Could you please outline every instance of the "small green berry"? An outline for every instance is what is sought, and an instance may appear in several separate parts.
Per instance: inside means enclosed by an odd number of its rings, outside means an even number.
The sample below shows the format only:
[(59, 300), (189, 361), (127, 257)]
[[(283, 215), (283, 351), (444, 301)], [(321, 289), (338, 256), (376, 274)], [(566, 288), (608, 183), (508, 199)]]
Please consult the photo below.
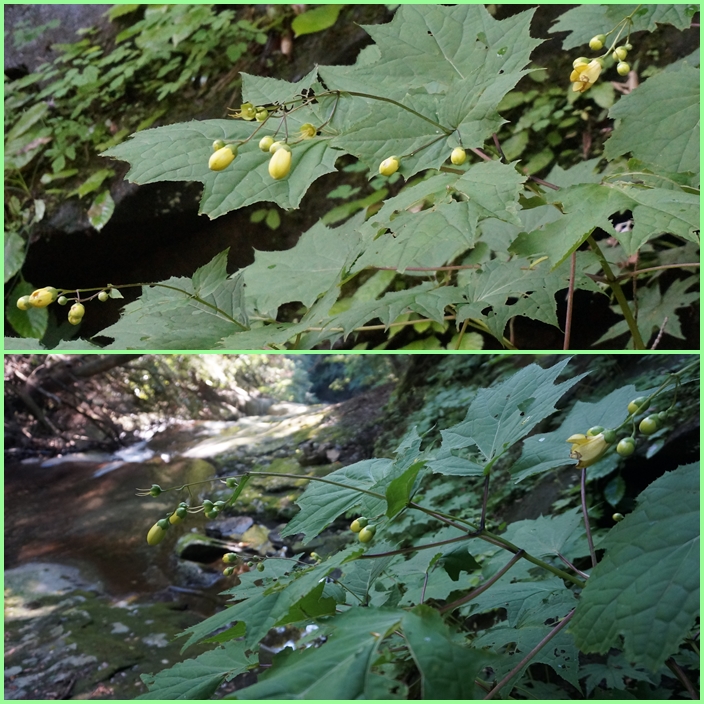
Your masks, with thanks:
[(256, 567), (257, 571), (262, 572), (265, 570), (265, 566), (264, 563), (258, 563)]
[(617, 454), (623, 457), (627, 457), (631, 455), (635, 452), (636, 446), (635, 442), (633, 438), (628, 437), (621, 439), (617, 445), (616, 450)]
[(109, 298), (109, 294), (105, 291), (100, 291), (98, 295), (98, 299), (102, 302), (106, 302)]
[(226, 567), (223, 571), (223, 575), (225, 576), (229, 576), (233, 574), (235, 570), (236, 569), (232, 566), (228, 567)]
[(593, 37), (589, 42), (589, 46), (593, 51), (597, 51), (603, 48), (606, 38), (604, 34), (600, 34)]
[(159, 496), (162, 492), (162, 490), (160, 486), (156, 484), (153, 484), (149, 492), (151, 496), (155, 497)]
[(645, 406), (647, 399), (646, 397), (637, 397), (628, 404), (628, 414), (634, 415), (645, 410), (646, 410)]
[(640, 422), (639, 427), (640, 432), (646, 435), (651, 435), (658, 431), (659, 426), (657, 420), (657, 416), (651, 415), (652, 416), (647, 416)]
[(616, 522), (619, 522), (623, 520), (624, 518), (623, 514), (619, 513), (615, 513), (612, 515), (612, 519)]
[(604, 429), (602, 426), (593, 426), (587, 431), (586, 435), (588, 436), (592, 436), (592, 437), (600, 434), (603, 433)]
[(227, 564), (232, 564), (237, 562), (239, 558), (237, 554), (235, 553), (226, 553), (222, 558), (223, 562)]
[(617, 64), (617, 73), (622, 76), (628, 75), (631, 69), (629, 64), (623, 61), (622, 61)]

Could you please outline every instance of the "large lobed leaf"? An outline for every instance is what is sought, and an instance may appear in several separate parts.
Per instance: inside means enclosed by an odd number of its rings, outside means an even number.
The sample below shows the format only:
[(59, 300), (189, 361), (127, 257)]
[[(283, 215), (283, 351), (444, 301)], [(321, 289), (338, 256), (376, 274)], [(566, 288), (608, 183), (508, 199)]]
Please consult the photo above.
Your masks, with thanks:
[(193, 278), (175, 277), (154, 286), (145, 287), (139, 299), (125, 306), (119, 321), (101, 332), (101, 336), (114, 337), (114, 342), (106, 349), (193, 349), (212, 348), (224, 337), (245, 329), (248, 321), (245, 309), (243, 281), (240, 274), (228, 278), (226, 270), (227, 250), (196, 271)]
[(328, 634), (325, 644), (289, 654), (288, 652), (274, 662), (275, 666), (261, 676), (257, 684), (244, 688), (231, 697), (238, 699), (325, 699), (329, 700), (366, 698), (365, 693), (372, 675), (371, 669), (379, 643), (384, 636), (397, 625), (403, 616), (403, 611), (368, 608), (354, 608), (325, 622), (324, 626)]
[(150, 692), (137, 696), (138, 700), (198, 700), (209, 699), (222, 682), (244, 672), (254, 664), (245, 652), (245, 644), (241, 642), (229, 642), (224, 645), (197, 657), (177, 664), (154, 675), (143, 675), (142, 677)]
[[(140, 184), (162, 181), (200, 181), (205, 185), (200, 210), (212, 217), (267, 199), (287, 209), (297, 207), (313, 180), (333, 170), (336, 158), (345, 152), (356, 155), (375, 170), (380, 160), (392, 154), (405, 155), (400, 170), (407, 177), (421, 169), (440, 167), (459, 138), (465, 147), (478, 146), (504, 122), (496, 110), (499, 102), (525, 72), (531, 50), (541, 42), (528, 35), (532, 11), (496, 22), (481, 5), (461, 5), (453, 7), (429, 6), (400, 7), (392, 23), (366, 28), (378, 45), (377, 53), (363, 52), (355, 67), (319, 67), (326, 86), (316, 82), (316, 70), (297, 83), (245, 75), (243, 79), (243, 96), (256, 104), (281, 103), (299, 97), (312, 87), (317, 101), (288, 112), (284, 123), (273, 116), (257, 130), (256, 137), (240, 147), (238, 157), (221, 173), (207, 169), (214, 139), (237, 142), (253, 135), (257, 123), (221, 120), (194, 121), (138, 132), (128, 141), (106, 151), (103, 155), (128, 161), (132, 166), (126, 178)], [(267, 174), (268, 157), (255, 146), (260, 137), (268, 134), (281, 136), (284, 131), (293, 141), (291, 176), (276, 182)], [(297, 130), (306, 122), (324, 126), (316, 137), (298, 142)], [(350, 94), (348, 90), (376, 95), (380, 100)], [(414, 112), (403, 109), (388, 99), (403, 103)]]
[(677, 652), (680, 643), (699, 615), (699, 556), (700, 486), (699, 463), (680, 467), (662, 476), (645, 489), (638, 498), (638, 507), (613, 528), (599, 546), (607, 552), (591, 573), (569, 628), (582, 652), (606, 653), (611, 647), (623, 647), (627, 660), (641, 664), (653, 672), (657, 671), (666, 659)]
[[(405, 435), (396, 451), (397, 456), (395, 460), (381, 459), (365, 460), (342, 468), (327, 475), (326, 479), (347, 485), (351, 488), (313, 481), (296, 502), (302, 509), (280, 534), (284, 536), (305, 533), (309, 539), (316, 536), (341, 514), (357, 506), (366, 514), (372, 516), (383, 512), (387, 509), (386, 490), (413, 465), (418, 457), (421, 440), (414, 427)], [(379, 498), (360, 492), (359, 488), (379, 494)]]
[[(262, 201), (274, 202), (284, 209), (296, 208), (312, 182), (324, 174), (334, 171), (334, 163), (340, 153), (330, 147), (328, 138), (317, 138), (303, 141), (292, 150), (292, 171), (296, 176), (274, 181), (268, 174), (269, 155), (258, 149), (256, 144), (261, 136), (275, 134), (276, 126), (267, 123), (253, 140), (239, 148), (239, 154), (229, 167), (222, 171), (212, 172), (208, 167), (213, 140), (220, 139), (230, 142), (247, 139), (255, 130), (251, 123), (235, 120), (207, 120), (176, 124), (138, 132), (129, 140), (104, 152), (103, 156), (113, 157), (130, 162), (131, 166), (126, 178), (134, 183), (143, 184), (165, 181), (200, 181), (204, 186), (200, 211), (214, 218), (235, 209)], [(300, 128), (303, 118), (310, 117), (310, 111), (300, 111), (287, 118), (288, 129), (294, 133)], [(297, 90), (292, 86), (292, 95)]]
[[(442, 450), (456, 450), (476, 446), (482, 457), (479, 466), (486, 466), (501, 455), (513, 444), (525, 436), (543, 419), (555, 411), (555, 404), (567, 390), (586, 375), (581, 374), (559, 384), (554, 383), (570, 361), (567, 359), (545, 370), (534, 364), (527, 366), (506, 380), (487, 389), (480, 389), (468, 409), (465, 419), (457, 425), (442, 432)], [(430, 461), (433, 471), (445, 473), (442, 463)]]
[[(568, 437), (576, 433), (584, 434), (591, 427), (598, 425), (608, 429), (618, 427), (627, 417), (627, 405), (635, 397), (648, 395), (655, 389), (639, 391), (631, 384), (615, 390), (597, 402), (577, 401), (558, 430), (534, 435), (524, 441), (521, 456), (509, 469), (516, 483), (530, 476), (568, 465), (574, 466), (575, 461), (569, 458), (570, 445), (566, 442)], [(613, 454), (608, 454), (587, 471), (587, 480), (603, 476), (615, 467), (617, 457)], [(629, 431), (623, 430), (624, 436)]]
[(455, 700), (475, 699), (475, 687), (474, 682), (480, 670), (490, 658), (486, 653), (464, 646), (454, 640), (453, 634), (435, 609), (425, 605), (419, 605), (405, 615), (401, 625), (412, 656), (421, 674), (423, 699), (438, 700), (450, 699)]
[(630, 94), (623, 96), (609, 112), (609, 117), (620, 120), (605, 145), (604, 156), (611, 159), (628, 152), (654, 169), (673, 173), (690, 172), (699, 175), (700, 91), (700, 70), (683, 63), (674, 70), (667, 70), (650, 78)]
[(554, 32), (569, 31), (568, 35), (563, 41), (563, 49), (567, 50), (587, 43), (594, 36), (608, 31), (630, 14), (634, 12), (632, 31), (654, 31), (658, 24), (670, 24), (680, 29), (685, 29), (690, 26), (694, 15), (699, 11), (699, 4), (653, 4), (649, 5), (621, 4), (608, 5), (600, 4), (578, 6), (569, 10), (560, 16), (550, 31)]

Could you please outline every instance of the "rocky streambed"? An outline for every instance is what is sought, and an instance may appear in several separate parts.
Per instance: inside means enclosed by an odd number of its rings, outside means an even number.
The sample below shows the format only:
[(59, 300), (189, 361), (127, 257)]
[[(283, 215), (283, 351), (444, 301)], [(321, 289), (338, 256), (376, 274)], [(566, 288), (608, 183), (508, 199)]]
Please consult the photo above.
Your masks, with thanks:
[[(296, 511), (295, 500), (311, 474), (324, 475), (337, 468), (370, 456), (378, 428), (378, 415), (390, 390), (379, 389), (334, 406), (281, 405), (270, 408), (267, 416), (246, 416), (236, 421), (195, 421), (169, 426), (145, 442), (114, 455), (84, 454), (6, 464), (5, 471), (5, 699), (130, 699), (145, 691), (139, 674), (155, 672), (182, 658), (177, 634), (225, 605), (218, 593), (236, 584), (237, 576), (223, 577), (221, 555), (231, 550), (246, 556), (284, 554), (296, 546), (282, 542), (278, 532)], [(218, 498), (226, 488), (220, 478), (250, 470), (271, 472), (281, 476), (253, 478), (233, 509), (213, 522), (193, 515), (169, 532), (160, 546), (148, 547), (145, 536), (152, 523), (188, 496), (188, 492), (165, 492), (157, 497), (136, 497), (135, 489), (158, 484), (163, 488), (192, 484), (192, 504), (205, 497)], [(307, 550), (334, 549), (348, 537), (334, 531)], [(210, 646), (196, 646), (186, 653), (191, 658)]]

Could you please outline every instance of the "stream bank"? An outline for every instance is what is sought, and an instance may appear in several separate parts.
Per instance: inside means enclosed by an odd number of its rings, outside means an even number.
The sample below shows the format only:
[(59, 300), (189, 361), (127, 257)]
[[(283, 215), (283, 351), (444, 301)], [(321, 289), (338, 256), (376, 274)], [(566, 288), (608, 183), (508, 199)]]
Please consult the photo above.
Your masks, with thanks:
[[(271, 409), (284, 415), (243, 416), (233, 421), (183, 421), (165, 428), (146, 441), (132, 447), (132, 453), (83, 453), (45, 460), (36, 457), (5, 464), (5, 699), (130, 699), (145, 691), (139, 674), (155, 672), (180, 659), (183, 641), (174, 636), (224, 605), (219, 593), (236, 584), (236, 577), (223, 577), (221, 555), (231, 549), (254, 556), (279, 553), (287, 549), (277, 532), (295, 512), (294, 500), (305, 484), (306, 474), (323, 475), (339, 467), (372, 456), (381, 411), (392, 388), (381, 387), (334, 405), (281, 404)], [(149, 547), (144, 539), (152, 523), (186, 496), (164, 492), (160, 497), (135, 497), (135, 489), (156, 483), (166, 488), (249, 470), (300, 474), (300, 479), (280, 477), (253, 480), (232, 515), (208, 522), (200, 513), (169, 532), (159, 547)], [(214, 487), (225, 487), (218, 481), (194, 486), (194, 497), (214, 496)], [(211, 646), (197, 646), (186, 654), (192, 658)], [(329, 549), (340, 539), (333, 532)]]

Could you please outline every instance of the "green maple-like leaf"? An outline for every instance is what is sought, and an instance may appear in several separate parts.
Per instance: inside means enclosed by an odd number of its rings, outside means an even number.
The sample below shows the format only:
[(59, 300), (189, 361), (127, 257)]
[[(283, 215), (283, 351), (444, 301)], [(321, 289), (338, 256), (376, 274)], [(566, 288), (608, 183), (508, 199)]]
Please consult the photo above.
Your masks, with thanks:
[(547, 253), (554, 266), (558, 266), (588, 238), (596, 227), (600, 227), (613, 236), (618, 237), (608, 217), (616, 212), (623, 211), (630, 207), (631, 200), (620, 191), (600, 184), (579, 184), (559, 190), (550, 199), (565, 215), (531, 232), (520, 234), (511, 246), (510, 251), (518, 256), (534, 256)]
[(699, 175), (700, 91), (700, 70), (685, 64), (674, 70), (665, 71), (650, 78), (635, 90), (621, 98), (609, 112), (609, 117), (620, 120), (605, 144), (604, 155), (609, 160), (628, 152), (655, 169), (672, 173), (690, 172)]
[(699, 615), (699, 463), (681, 467), (660, 477), (640, 494), (637, 508), (612, 528), (600, 545), (607, 553), (593, 570), (584, 590), (569, 628), (582, 652), (603, 652), (621, 644), (628, 661), (641, 664), (653, 672), (659, 669), (667, 658), (677, 652), (679, 645)]
[[(687, 291), (700, 282), (698, 277), (692, 276), (674, 282), (666, 289), (665, 293), (661, 293), (658, 281), (640, 291), (638, 301), (637, 324), (642, 338), (647, 345), (652, 336), (661, 329), (673, 337), (684, 339), (681, 329), (677, 310), (688, 307), (700, 298), (698, 290)], [(620, 321), (613, 326), (598, 340), (597, 344), (629, 332), (628, 327), (625, 321)], [(628, 347), (632, 349), (633, 343), (632, 338), (628, 343)], [(620, 310), (614, 306), (615, 311)]]
[(481, 667), (485, 665), (488, 659), (486, 655), (480, 651), (461, 645), (454, 640), (454, 635), (436, 610), (426, 605), (419, 605), (405, 616), (401, 625), (412, 656), (421, 674), (423, 699), (440, 700), (448, 699), (457, 700), (475, 699), (474, 681)]
[[(302, 509), (281, 532), (282, 536), (293, 535), (303, 533), (309, 538), (315, 537), (340, 515), (363, 503), (363, 495), (357, 489), (371, 490), (388, 472), (393, 464), (392, 460), (385, 459), (363, 460), (326, 475), (326, 479), (349, 485), (349, 489), (319, 482), (312, 482), (296, 502)], [(377, 499), (377, 514), (383, 511), (386, 499)]]
[[(698, 241), (699, 206), (698, 197), (683, 192), (654, 188), (646, 188), (623, 182), (598, 184), (579, 184), (562, 189), (551, 197), (551, 201), (565, 215), (530, 232), (521, 233), (510, 247), (510, 251), (521, 256), (534, 256), (546, 253), (555, 267), (559, 265), (586, 240), (597, 227), (602, 228), (621, 243), (627, 254), (635, 254), (643, 243), (659, 235), (671, 233), (692, 241)], [(609, 216), (632, 209), (635, 223), (633, 231), (617, 232), (610, 221)]]
[(356, 231), (363, 221), (362, 217), (356, 216), (339, 228), (330, 229), (320, 222), (304, 233), (293, 248), (282, 252), (256, 252), (254, 263), (245, 269), (244, 276), (248, 298), (252, 299), (255, 308), (262, 314), (275, 318), (279, 306), (288, 302), (299, 301), (309, 308), (320, 295), (336, 285), (348, 260), (356, 258), (359, 252), (359, 237)]
[(250, 668), (253, 664), (245, 651), (245, 644), (241, 642), (229, 642), (223, 646), (186, 661), (177, 664), (154, 675), (146, 675), (142, 676), (149, 689), (148, 693), (140, 695), (136, 699), (143, 700), (159, 699), (164, 700), (194, 700), (209, 699), (224, 680), (228, 680)]
[(681, 191), (656, 188), (646, 189), (623, 183), (618, 183), (613, 186), (630, 199), (634, 225), (632, 230), (617, 233), (617, 237), (627, 254), (635, 254), (645, 242), (662, 234), (672, 234), (699, 244), (700, 208), (699, 196)]
[[(456, 450), (476, 446), (483, 457), (484, 466), (498, 458), (513, 444), (528, 434), (541, 420), (555, 411), (554, 405), (565, 392), (585, 375), (579, 375), (559, 384), (554, 383), (570, 360), (566, 359), (548, 369), (542, 369), (534, 364), (524, 368), (508, 379), (487, 389), (480, 389), (470, 405), (465, 418), (461, 423), (442, 432), (442, 450)], [(431, 462), (431, 467), (435, 472), (436, 468)]]
[[(270, 119), (253, 140), (239, 147), (239, 153), (233, 162), (223, 171), (211, 171), (208, 166), (213, 140), (220, 139), (232, 144), (246, 139), (255, 131), (251, 123), (239, 120), (219, 120), (193, 121), (138, 132), (129, 140), (103, 153), (103, 155), (129, 161), (131, 166), (126, 178), (135, 183), (144, 184), (162, 181), (200, 181), (204, 186), (200, 211), (214, 218), (235, 209), (262, 201), (271, 201), (285, 209), (296, 208), (312, 182), (324, 174), (334, 171), (334, 162), (340, 154), (329, 146), (329, 138), (318, 137), (300, 142), (293, 147), (291, 173), (286, 179), (274, 180), (268, 174), (269, 155), (262, 152), (256, 145), (261, 136), (275, 133), (274, 118)], [(289, 131), (295, 134), (303, 123), (313, 118), (310, 110), (300, 110), (287, 119)]]
[(526, 520), (512, 523), (502, 537), (537, 557), (557, 557), (558, 553), (571, 560), (589, 554), (582, 514), (577, 508), (556, 516), (548, 517), (541, 516), (533, 520)]
[(653, 31), (657, 29), (657, 24), (671, 24), (680, 29), (685, 29), (690, 26), (694, 15), (700, 10), (698, 4), (682, 4), (668, 5), (664, 4), (642, 5), (598, 5), (581, 5), (566, 12), (560, 16), (550, 31), (555, 32), (569, 31), (570, 33), (563, 41), (563, 49), (568, 50), (588, 43), (593, 36), (605, 33), (630, 14), (634, 13), (632, 31)]
[[(457, 128), (463, 147), (478, 146), (504, 122), (496, 110), (499, 102), (523, 75), (532, 49), (541, 42), (531, 39), (528, 32), (532, 11), (498, 22), (480, 5), (460, 5), (455, 7), (425, 6), (400, 7), (391, 23), (365, 27), (377, 44), (374, 51), (363, 52), (354, 67), (319, 67), (320, 75), (330, 89), (378, 95), (404, 104), (427, 119), (415, 115), (389, 102), (365, 99), (366, 112), (360, 107), (347, 114), (348, 126), (334, 142), (335, 146), (356, 155), (374, 170), (381, 160), (393, 154), (407, 155), (401, 162), (401, 173), (407, 177), (424, 168), (437, 168), (447, 159), (451, 148), (458, 145), (457, 137), (446, 137), (443, 130), (427, 120), (440, 123), (448, 134)], [(417, 148), (438, 140), (416, 154)]]
[(196, 271), (192, 279), (175, 277), (156, 285), (145, 287), (139, 299), (125, 306), (119, 321), (99, 334), (116, 339), (107, 349), (193, 349), (212, 348), (223, 338), (247, 327), (242, 276), (226, 277), (226, 250)]
[(328, 638), (321, 646), (284, 654), (281, 662), (275, 662), (271, 670), (261, 675), (258, 683), (238, 691), (235, 699), (301, 699), (352, 700), (364, 697), (365, 692), (379, 643), (386, 634), (397, 625), (404, 614), (400, 610), (368, 608), (354, 608), (323, 623)]

